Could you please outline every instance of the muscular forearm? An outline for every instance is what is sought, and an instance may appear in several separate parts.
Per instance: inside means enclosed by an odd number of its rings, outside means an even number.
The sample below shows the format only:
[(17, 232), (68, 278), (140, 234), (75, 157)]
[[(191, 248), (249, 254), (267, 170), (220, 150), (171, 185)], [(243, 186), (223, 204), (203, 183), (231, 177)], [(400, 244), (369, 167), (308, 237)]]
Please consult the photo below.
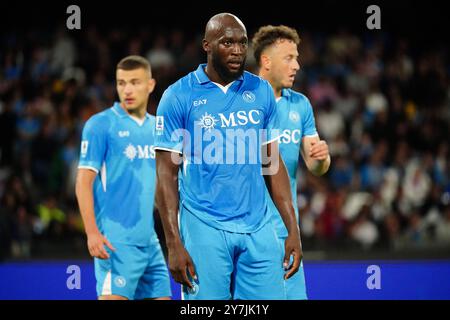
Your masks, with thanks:
[(85, 230), (87, 235), (98, 232), (98, 227), (96, 223), (94, 208), (94, 200), (92, 188), (92, 184), (84, 179), (79, 177), (76, 183), (76, 196), (78, 201), (79, 207)]
[(178, 183), (178, 166), (176, 167), (171, 163), (167, 163), (171, 161), (171, 160), (167, 158), (167, 154), (163, 152), (157, 154), (157, 176), (158, 177), (157, 192), (156, 196), (166, 241), (166, 244), (169, 249), (173, 246), (181, 243), (179, 232), (178, 217), (179, 202)]
[[(179, 234), (178, 218), (178, 214), (179, 198), (178, 191), (177, 182), (168, 181), (159, 184), (159, 189), (158, 191), (160, 199), (159, 200), (159, 210), (164, 231), (167, 245), (169, 248), (173, 245), (179, 244), (181, 242)], [(162, 174), (158, 179), (165, 179), (169, 180), (172, 177), (166, 177)]]

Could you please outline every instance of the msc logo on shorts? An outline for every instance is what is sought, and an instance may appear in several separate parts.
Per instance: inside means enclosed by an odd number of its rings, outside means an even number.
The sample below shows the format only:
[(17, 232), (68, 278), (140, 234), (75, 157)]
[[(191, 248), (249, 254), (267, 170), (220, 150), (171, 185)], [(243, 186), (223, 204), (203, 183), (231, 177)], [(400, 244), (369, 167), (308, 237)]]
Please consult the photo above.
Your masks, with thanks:
[(126, 285), (126, 279), (122, 276), (117, 276), (114, 278), (114, 282), (117, 287), (125, 287)]

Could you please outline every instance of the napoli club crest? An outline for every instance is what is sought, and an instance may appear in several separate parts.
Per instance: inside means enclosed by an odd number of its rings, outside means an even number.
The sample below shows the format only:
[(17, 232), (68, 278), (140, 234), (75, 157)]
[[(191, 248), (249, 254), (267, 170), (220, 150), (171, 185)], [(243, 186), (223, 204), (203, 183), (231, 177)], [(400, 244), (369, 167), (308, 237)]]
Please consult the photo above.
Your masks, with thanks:
[(300, 117), (298, 112), (294, 111), (290, 111), (289, 116), (290, 120), (296, 123), (297, 122), (300, 120)]

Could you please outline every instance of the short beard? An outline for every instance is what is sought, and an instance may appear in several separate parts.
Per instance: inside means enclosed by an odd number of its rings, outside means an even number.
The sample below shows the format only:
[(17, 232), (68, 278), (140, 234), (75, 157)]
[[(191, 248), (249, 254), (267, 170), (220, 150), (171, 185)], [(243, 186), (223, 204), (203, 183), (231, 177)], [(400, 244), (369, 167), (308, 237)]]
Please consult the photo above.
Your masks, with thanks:
[(237, 72), (231, 72), (227, 69), (226, 65), (222, 64), (218, 57), (219, 56), (216, 56), (212, 55), (212, 63), (214, 68), (219, 76), (224, 82), (229, 83), (237, 79), (243, 74), (246, 60), (246, 58), (244, 58), (242, 63), (241, 66)]

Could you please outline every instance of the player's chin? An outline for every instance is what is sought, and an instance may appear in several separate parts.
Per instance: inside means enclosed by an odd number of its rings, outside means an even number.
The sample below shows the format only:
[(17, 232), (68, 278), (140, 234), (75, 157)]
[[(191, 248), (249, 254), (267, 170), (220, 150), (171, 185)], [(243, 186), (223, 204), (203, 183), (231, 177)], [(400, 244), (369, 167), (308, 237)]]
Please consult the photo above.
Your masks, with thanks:
[(230, 77), (236, 77), (236, 78), (242, 75), (244, 71), (244, 65), (242, 64), (228, 64), (226, 70)]
[(125, 108), (129, 111), (131, 111), (137, 108), (138, 104), (136, 101), (132, 101), (134, 102), (124, 102), (124, 104)]
[(228, 73), (230, 78), (235, 79), (236, 79), (242, 75), (243, 74), (243, 70), (241, 69), (228, 68)]
[(292, 88), (294, 83), (294, 79), (290, 80), (285, 81), (285, 82), (283, 86), (285, 88)]

